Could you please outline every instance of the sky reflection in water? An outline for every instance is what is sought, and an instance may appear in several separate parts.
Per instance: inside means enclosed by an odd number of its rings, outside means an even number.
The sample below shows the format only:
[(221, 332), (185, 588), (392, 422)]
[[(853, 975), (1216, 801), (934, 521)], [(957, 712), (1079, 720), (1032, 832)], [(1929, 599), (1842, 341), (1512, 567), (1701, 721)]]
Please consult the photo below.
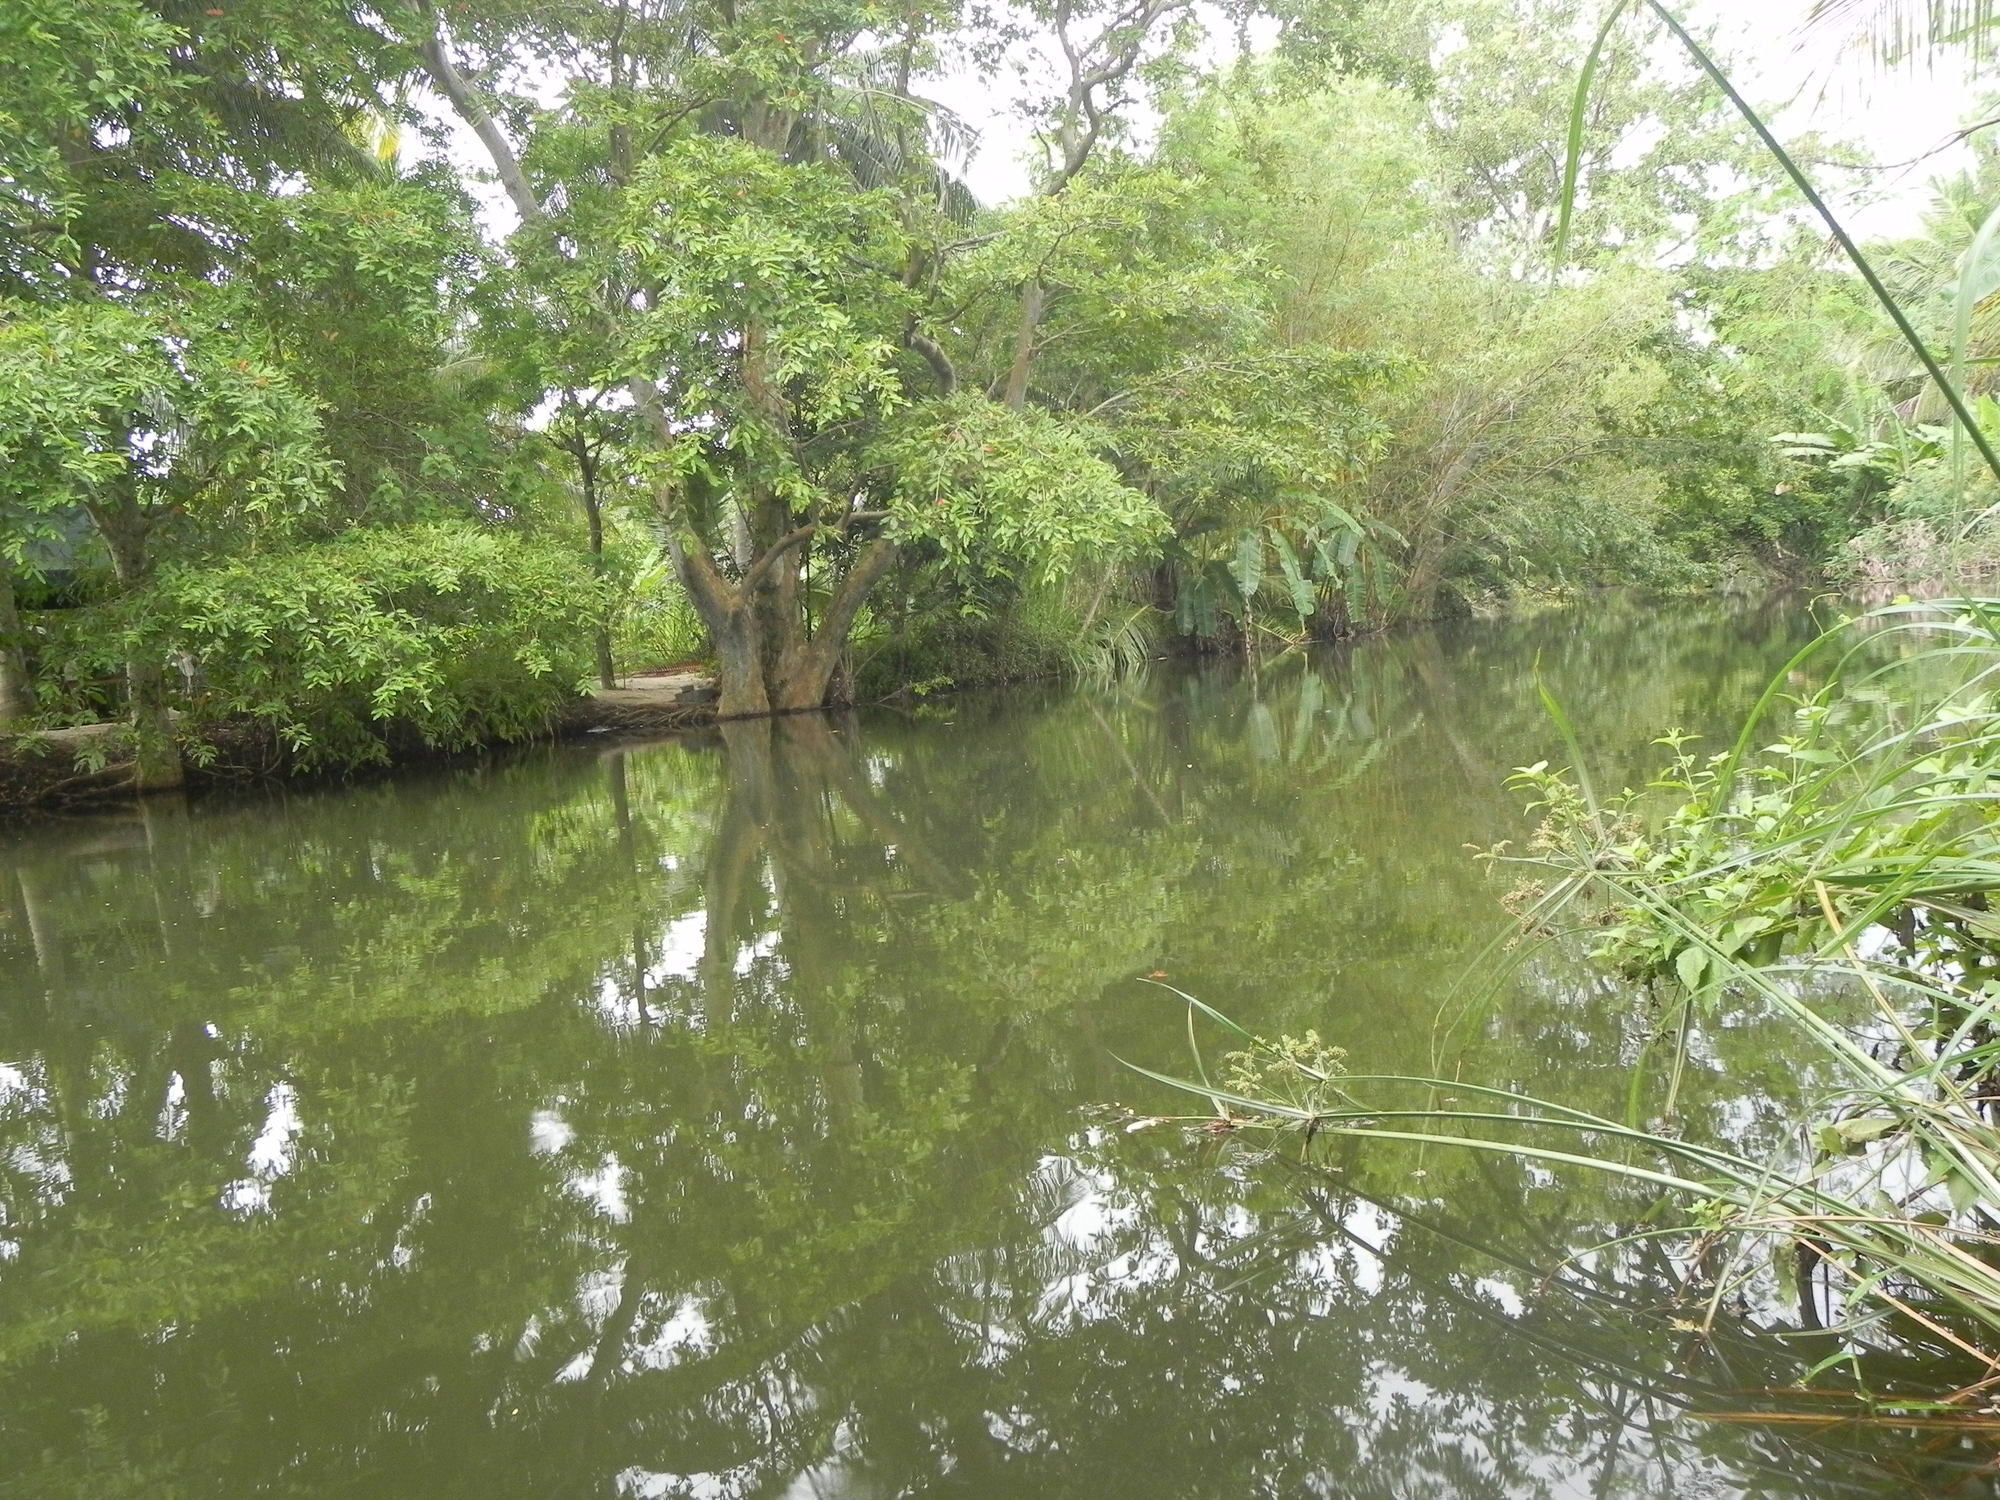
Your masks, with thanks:
[[(1576, 714), (1606, 781), (1642, 775), (1649, 735), (1676, 724), (1720, 734), (1807, 628), (1797, 609), (1588, 612), (1415, 634), (1260, 665), (1213, 664), (1098, 691), (1034, 688), (846, 719), (743, 725), (686, 745), (544, 750), (474, 769), (336, 791), (279, 792), (18, 831), (0, 842), (0, 1495), (846, 1497), (1561, 1496), (1974, 1494), (1947, 1458), (1883, 1433), (1827, 1437), (1687, 1419), (1788, 1383), (1828, 1351), (1729, 1316), (1709, 1346), (1670, 1326), (1671, 1261), (1658, 1246), (1597, 1254), (1543, 1288), (1565, 1254), (1626, 1232), (1647, 1206), (1625, 1189), (1490, 1161), (1343, 1144), (1309, 1167), (1172, 1130), (1130, 1134), (1094, 1106), (1179, 1107), (1115, 1060), (1185, 1067), (1184, 1014), (1137, 976), (1159, 973), (1268, 1033), (1315, 1027), (1367, 1071), (1448, 1071), (1614, 1109), (1642, 1024), (1628, 995), (1551, 954), (1491, 1005), (1456, 983), (1502, 924), (1494, 884), (1463, 848), (1523, 833), (1507, 770), (1558, 750), (1532, 689), (1535, 661)], [(1781, 1139), (1800, 1080), (1752, 1025), (1720, 1028), (1689, 1091), (1693, 1121), (1749, 1145)]]

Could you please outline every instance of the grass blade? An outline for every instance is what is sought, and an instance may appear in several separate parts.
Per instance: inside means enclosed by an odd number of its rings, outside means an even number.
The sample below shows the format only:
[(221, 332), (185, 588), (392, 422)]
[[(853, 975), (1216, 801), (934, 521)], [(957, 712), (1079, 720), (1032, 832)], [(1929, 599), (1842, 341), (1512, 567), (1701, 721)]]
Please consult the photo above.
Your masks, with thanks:
[(1580, 175), (1583, 144), (1590, 96), (1610, 34), (1617, 23), (1630, 8), (1632, 0), (1614, 0), (1599, 28), (1581, 67), (1573, 96), (1567, 125), (1566, 152), (1553, 256), (1553, 264), (1559, 268), (1566, 262)]

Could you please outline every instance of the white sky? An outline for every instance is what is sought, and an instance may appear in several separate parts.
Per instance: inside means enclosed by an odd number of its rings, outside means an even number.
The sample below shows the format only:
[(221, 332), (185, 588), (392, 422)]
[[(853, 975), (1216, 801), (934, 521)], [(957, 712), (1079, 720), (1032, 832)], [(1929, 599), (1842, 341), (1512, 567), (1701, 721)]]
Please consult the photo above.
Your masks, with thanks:
[[(1776, 118), (1782, 138), (1813, 132), (1866, 146), (1877, 162), (1902, 164), (1940, 145), (1968, 118), (1985, 91), (2000, 92), (2000, 76), (1989, 77), (1982, 87), (1965, 66), (1951, 60), (1929, 69), (1882, 70), (1858, 52), (1843, 52), (1840, 38), (1830, 33), (1808, 34), (1804, 22), (1813, 0), (1690, 0), (1680, 14), (1694, 24), (1717, 24), (1739, 85), (1756, 105), (1785, 105)], [(940, 99), (980, 130), (980, 146), (965, 175), (976, 194), (990, 204), (1016, 196), (1027, 188), (1026, 156), (1032, 144), (1020, 122), (1010, 117), (1005, 93), (971, 82), (939, 90)], [(1912, 229), (1931, 177), (1969, 165), (1969, 152), (1959, 146), (1908, 168), (1878, 172), (1867, 189), (1834, 193), (1835, 206), (1864, 237), (1886, 236)]]
[[(1860, 145), (1879, 163), (1900, 164), (1932, 151), (1973, 118), (1982, 98), (2000, 90), (2000, 80), (1988, 69), (1983, 79), (1957, 58), (1885, 71), (1860, 51), (1842, 49), (1837, 35), (1809, 32), (1804, 24), (1812, 0), (1702, 0), (1689, 8), (1693, 15), (1722, 25), (1724, 42), (1742, 70), (1752, 103), (1788, 104), (1779, 117), (1779, 134), (1785, 138), (1812, 131)], [(1970, 166), (1971, 151), (1961, 144), (1917, 163), (1876, 173), (1868, 195), (1834, 204), (1866, 238), (1912, 231), (1930, 179)]]

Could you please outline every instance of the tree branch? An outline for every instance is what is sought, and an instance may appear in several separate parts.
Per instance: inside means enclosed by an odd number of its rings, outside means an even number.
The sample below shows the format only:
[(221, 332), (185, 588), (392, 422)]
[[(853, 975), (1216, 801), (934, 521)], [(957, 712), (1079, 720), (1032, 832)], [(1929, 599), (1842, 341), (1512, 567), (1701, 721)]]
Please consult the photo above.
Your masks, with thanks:
[(954, 364), (940, 345), (917, 329), (911, 328), (906, 332), (905, 343), (925, 360), (935, 375), (941, 396), (950, 396), (957, 390), (958, 378)]
[(823, 529), (821, 525), (814, 523), (796, 528), (777, 539), (744, 573), (740, 585), (741, 592), (747, 596), (756, 589), (787, 553), (802, 545)]
[(453, 61), (446, 45), (443, 23), (432, 10), (432, 33), (418, 44), (427, 73), (467, 125), (475, 132), (487, 151), (500, 182), (525, 222), (546, 223), (546, 214), (527, 179), (510, 142)]
[(682, 538), (679, 502), (664, 485), (654, 485), (654, 501), (662, 519), (665, 545), (677, 576), (686, 588), (698, 614), (712, 634), (725, 628), (731, 616), (740, 606), (731, 596), (734, 590), (715, 565), (706, 548), (696, 538), (691, 546)]

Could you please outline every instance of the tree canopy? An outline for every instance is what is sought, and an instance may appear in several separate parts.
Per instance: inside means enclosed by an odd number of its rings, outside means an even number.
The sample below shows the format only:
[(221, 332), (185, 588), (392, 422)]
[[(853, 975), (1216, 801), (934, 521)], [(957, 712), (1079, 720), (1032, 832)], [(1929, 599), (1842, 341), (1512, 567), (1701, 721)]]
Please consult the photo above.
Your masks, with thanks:
[[(1564, 266), (1554, 259), (1568, 101), (1596, 21), (1581, 0), (1321, 0), (937, 7), (599, 0), (555, 10), (500, 0), (376, 7), (284, 0), (215, 7), (40, 0), (0, 22), (0, 717), (19, 727), (132, 718), (148, 780), (169, 781), (219, 718), (261, 726), (298, 765), (378, 758), (399, 735), (440, 743), (527, 733), (585, 681), (695, 657), (713, 668), (725, 718), (1015, 674), (1099, 668), (1170, 644), (1247, 646), (1341, 633), (1522, 591), (1806, 580), (1882, 560), (1938, 509), (1936, 414), (1770, 164), (1703, 78), (1637, 34), (1613, 38), (1594, 75)], [(417, 712), (370, 616), (437, 620), (474, 656), (522, 665), (460, 718)], [(1031, 191), (982, 205), (963, 180), (971, 129), (950, 106), (966, 87), (1005, 93), (1031, 140)], [(1989, 189), (1983, 168), (1892, 261), (1919, 314), (1937, 322)], [(272, 671), (252, 694), (223, 641), (269, 640), (274, 611), (341, 662)], [(302, 581), (367, 557), (398, 575), (433, 555), (429, 603)], [(532, 593), (565, 570), (578, 563), (566, 640), (550, 636)], [(482, 589), (450, 600), (475, 535)]]

